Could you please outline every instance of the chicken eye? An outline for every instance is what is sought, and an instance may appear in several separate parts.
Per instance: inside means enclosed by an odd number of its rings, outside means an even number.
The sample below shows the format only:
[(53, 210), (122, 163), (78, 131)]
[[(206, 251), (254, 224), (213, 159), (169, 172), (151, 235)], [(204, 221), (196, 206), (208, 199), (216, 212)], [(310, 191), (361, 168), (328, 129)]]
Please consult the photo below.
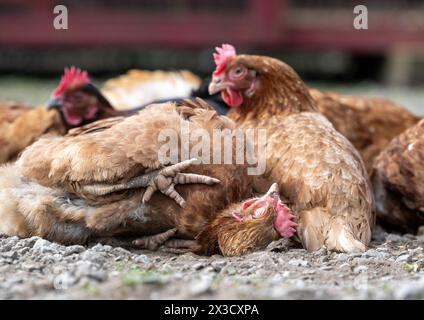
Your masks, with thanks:
[(231, 73), (231, 76), (234, 78), (239, 78), (245, 74), (245, 68), (244, 68), (240, 66), (239, 66), (235, 68), (234, 68)]

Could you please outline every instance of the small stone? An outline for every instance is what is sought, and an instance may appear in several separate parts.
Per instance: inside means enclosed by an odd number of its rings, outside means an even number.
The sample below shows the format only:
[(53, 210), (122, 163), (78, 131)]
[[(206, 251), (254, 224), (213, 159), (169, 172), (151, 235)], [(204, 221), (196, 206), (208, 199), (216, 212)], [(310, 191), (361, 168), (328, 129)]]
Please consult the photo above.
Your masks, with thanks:
[(288, 263), (291, 265), (299, 267), (310, 267), (310, 265), (308, 261), (300, 259), (291, 259)]
[(205, 276), (195, 281), (189, 286), (189, 290), (190, 294), (195, 296), (198, 295), (208, 292), (210, 289), (211, 283), (212, 285), (213, 278), (208, 276)]
[(18, 259), (18, 253), (15, 251), (10, 251), (8, 252), (2, 253), (2, 257), (6, 258), (7, 259), (14, 260)]
[(368, 267), (364, 265), (361, 265), (359, 266), (355, 268), (354, 267), (354, 271), (355, 273), (359, 273), (366, 272), (368, 269)]
[(312, 269), (309, 269), (302, 271), (302, 274), (309, 274), (307, 275), (315, 274), (316, 271)]
[(362, 257), (369, 258), (374, 258), (383, 259), (388, 257), (390, 255), (386, 252), (380, 251), (378, 251), (374, 249), (370, 249), (362, 254)]
[(402, 237), (396, 234), (388, 234), (386, 238), (386, 241), (393, 242), (400, 242), (404, 239)]
[(139, 255), (138, 256), (134, 258), (134, 260), (136, 263), (147, 264), (151, 263), (151, 259), (146, 256), (146, 255), (141, 254)]
[(52, 256), (55, 261), (57, 262), (62, 260), (63, 259), (63, 255), (58, 253), (56, 254), (55, 254)]
[(272, 242), (268, 245), (266, 249), (267, 251), (278, 252), (285, 252), (289, 250), (291, 242), (291, 240), (287, 238), (282, 238), (280, 239)]
[(318, 260), (320, 262), (318, 263), (322, 263), (329, 262), (330, 261), (328, 256), (320, 256)]
[(116, 254), (126, 256), (130, 256), (131, 254), (131, 252), (123, 248), (119, 247), (114, 247), (116, 248), (113, 248), (112, 252), (114, 252)]
[(291, 277), (290, 276), (290, 271), (286, 271), (282, 273), (282, 277), (285, 278)]
[(44, 239), (39, 239), (34, 243), (33, 248), (33, 249), (40, 252), (41, 253), (49, 253), (54, 254), (58, 253), (57, 246), (58, 248), (57, 244), (56, 246), (50, 242)]
[(83, 246), (79, 245), (73, 245), (65, 248), (65, 253), (63, 253), (67, 256), (73, 254), (77, 254), (82, 252), (86, 250), (87, 249)]
[(22, 248), (17, 251), (21, 256), (27, 254), (30, 250), (30, 248), (28, 247), (24, 247)]
[(317, 256), (327, 256), (328, 252), (326, 248), (325, 247), (321, 247), (320, 249), (314, 252), (314, 255)]
[(81, 259), (83, 260), (87, 260), (97, 264), (101, 264), (101, 265), (105, 263), (105, 258), (104, 253), (100, 252), (93, 251), (89, 250), (87, 250), (81, 254)]
[(349, 259), (350, 255), (349, 255), (345, 253), (340, 253), (334, 256), (335, 260), (340, 261), (338, 262), (343, 262)]
[(213, 266), (214, 271), (218, 272), (218, 273), (226, 266), (227, 262), (224, 260), (216, 260), (218, 261), (213, 261), (211, 264), (212, 268)]
[(411, 255), (407, 254), (402, 254), (397, 257), (395, 261), (398, 262), (411, 262), (412, 260), (412, 259)]
[(79, 261), (74, 265), (76, 266), (75, 271), (75, 275), (79, 277), (89, 276), (94, 269), (95, 269), (93, 263), (92, 263), (89, 261)]
[(71, 275), (70, 273), (66, 272), (56, 276), (53, 280), (53, 287), (57, 290), (67, 290), (77, 282), (77, 278)]
[(237, 273), (237, 271), (234, 267), (230, 266), (228, 266), (225, 268), (225, 272), (229, 275), (233, 275)]
[(410, 255), (417, 255), (423, 252), (423, 248), (422, 247), (418, 247), (414, 249), (410, 249), (408, 250)]
[(100, 270), (95, 270), (97, 271), (92, 271), (87, 274), (88, 278), (92, 279), (99, 282), (103, 282), (107, 280), (108, 279), (108, 275), (106, 271)]
[(42, 267), (39, 263), (28, 261), (26, 261), (22, 263), (21, 267), (23, 270), (30, 271), (41, 270), (42, 268)]
[(37, 236), (32, 236), (34, 237), (26, 238), (21, 240), (23, 244), (27, 247), (32, 248), (37, 241), (41, 239), (41, 238)]
[(333, 269), (333, 267), (331, 266), (324, 266), (319, 268), (321, 269), (319, 270), (328, 271)]
[(101, 244), (99, 243), (94, 246), (89, 249), (96, 252), (104, 252), (104, 246)]
[(195, 270), (199, 270), (204, 268), (206, 266), (202, 263), (197, 263), (195, 264), (191, 267)]
[(282, 275), (278, 274), (275, 274), (269, 281), (270, 284), (277, 285), (282, 283), (283, 279)]

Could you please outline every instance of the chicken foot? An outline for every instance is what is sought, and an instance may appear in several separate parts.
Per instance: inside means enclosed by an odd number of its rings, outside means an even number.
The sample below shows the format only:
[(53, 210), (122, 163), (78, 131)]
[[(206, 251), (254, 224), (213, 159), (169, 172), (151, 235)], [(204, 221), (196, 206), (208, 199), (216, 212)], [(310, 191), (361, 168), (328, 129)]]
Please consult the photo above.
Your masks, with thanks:
[(158, 249), (161, 245), (168, 241), (171, 238), (177, 233), (177, 229), (173, 228), (166, 231), (162, 233), (150, 236), (147, 236), (141, 237), (133, 241), (132, 240), (132, 245), (135, 246), (140, 249), (146, 249), (154, 251)]
[(113, 237), (100, 237), (90, 242), (90, 244), (99, 243), (105, 245), (109, 245), (115, 247), (123, 247), (130, 248), (145, 249), (153, 251), (157, 250), (158, 248), (174, 236), (178, 232), (177, 228), (173, 228), (161, 233), (149, 236), (140, 237), (134, 240), (126, 239), (120, 239)]
[(183, 208), (185, 204), (185, 201), (174, 188), (176, 184), (189, 184), (198, 183), (210, 185), (221, 182), (219, 180), (208, 176), (181, 172), (198, 160), (194, 158), (176, 164), (135, 177), (125, 183), (109, 184), (93, 184), (80, 187), (80, 191), (91, 194), (95, 196), (101, 196), (118, 191), (143, 187), (147, 187), (142, 199), (143, 203), (149, 201), (154, 192), (158, 190), (177, 202)]
[(181, 254), (189, 252), (193, 252), (197, 250), (199, 246), (196, 240), (176, 239), (170, 239), (164, 243), (163, 249), (160, 249), (163, 251), (168, 253)]

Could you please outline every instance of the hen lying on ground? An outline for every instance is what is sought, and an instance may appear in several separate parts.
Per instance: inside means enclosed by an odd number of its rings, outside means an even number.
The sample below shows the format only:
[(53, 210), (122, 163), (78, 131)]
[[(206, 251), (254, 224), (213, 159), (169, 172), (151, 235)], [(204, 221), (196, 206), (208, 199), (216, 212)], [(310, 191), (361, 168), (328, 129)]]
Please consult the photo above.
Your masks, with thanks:
[(374, 188), (376, 203), (377, 214), (380, 222), (390, 229), (405, 232), (416, 233), (418, 228), (424, 224), (424, 120), (421, 120), (418, 124), (393, 139), (385, 149), (380, 154), (375, 161), (371, 177)]
[[(195, 104), (190, 101), (179, 107), (171, 103), (151, 106), (132, 117), (107, 119), (72, 131), (65, 137), (44, 137), (26, 149), (16, 164), (3, 167), (0, 174), (0, 232), (23, 237), (35, 235), (65, 244), (84, 243), (91, 241), (110, 240), (118, 236), (128, 236), (137, 238), (131, 244), (144, 248), (154, 249), (171, 237), (194, 240), (200, 232), (199, 242), (172, 240), (170, 246), (185, 247), (196, 252), (209, 254), (219, 251), (226, 255), (238, 255), (262, 248), (278, 237), (293, 235), (295, 224), (289, 210), (279, 201), (275, 185), (266, 197), (241, 203), (242, 199), (251, 198), (253, 178), (247, 175), (245, 165), (200, 165), (187, 167), (191, 162), (184, 162), (162, 169), (159, 159), (159, 152), (163, 144), (158, 138), (163, 129), (174, 131), (181, 142), (181, 125), (188, 125), (191, 132), (197, 129), (206, 130), (211, 137), (213, 129), (233, 129), (234, 123), (226, 117), (220, 117), (200, 100)], [(200, 184), (173, 187), (175, 183), (194, 182), (212, 184), (218, 181), (207, 176), (219, 179), (219, 185), (211, 186)], [(147, 202), (156, 188), (170, 196), (185, 207), (178, 206), (176, 202), (161, 194), (156, 194)], [(183, 169), (200, 175), (188, 175), (180, 173)], [(235, 145), (233, 141), (232, 150), (235, 158)], [(196, 144), (191, 139), (190, 149)]]
[(348, 252), (365, 250), (370, 240), (375, 221), (373, 209), (373, 199), (366, 171), (360, 156), (348, 140), (336, 130), (328, 120), (318, 112), (317, 107), (306, 86), (293, 69), (279, 60), (264, 56), (236, 55), (235, 49), (229, 45), (223, 45), (214, 56), (217, 66), (209, 89), (211, 94), (221, 92), (223, 99), (232, 108), (228, 114), (236, 123), (238, 128), (263, 128), (267, 129), (266, 152), (267, 164), (265, 177), (279, 184), (281, 196), (287, 199), (298, 218), (299, 224), (298, 235), (305, 248), (309, 251), (314, 251), (325, 245), (328, 249)]
[(310, 88), (310, 92), (317, 105), (320, 112), (327, 117), (337, 130), (343, 134), (355, 147), (360, 153), (366, 166), (368, 173), (370, 173), (372, 168), (374, 159), (388, 144), (392, 139), (417, 123), (419, 118), (400, 106), (386, 99), (351, 96), (344, 96), (334, 93), (326, 93)]

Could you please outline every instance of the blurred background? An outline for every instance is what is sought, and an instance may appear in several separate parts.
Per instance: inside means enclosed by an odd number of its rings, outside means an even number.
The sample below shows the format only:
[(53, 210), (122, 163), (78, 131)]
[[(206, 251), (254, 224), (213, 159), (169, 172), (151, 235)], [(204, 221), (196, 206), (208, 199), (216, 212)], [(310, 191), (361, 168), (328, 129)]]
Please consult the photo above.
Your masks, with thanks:
[[(308, 85), (341, 93), (383, 96), (394, 100), (419, 114), (424, 114), (424, 0), (381, 0), (361, 1), (339, 0), (60, 0), (0, 0), (0, 100), (17, 100), (32, 104), (43, 103), (48, 99), (51, 91), (57, 84), (64, 66), (75, 65), (88, 70), (97, 83), (101, 84), (105, 80), (133, 68), (148, 69), (188, 69), (206, 78), (214, 68), (212, 57), (213, 48), (223, 43), (231, 43), (241, 52), (271, 55), (284, 60), (297, 70)], [(55, 30), (53, 26), (53, 8), (59, 4), (68, 7), (68, 30)], [(356, 30), (353, 26), (354, 14), (353, 9), (358, 3), (368, 7), (368, 30)]]

